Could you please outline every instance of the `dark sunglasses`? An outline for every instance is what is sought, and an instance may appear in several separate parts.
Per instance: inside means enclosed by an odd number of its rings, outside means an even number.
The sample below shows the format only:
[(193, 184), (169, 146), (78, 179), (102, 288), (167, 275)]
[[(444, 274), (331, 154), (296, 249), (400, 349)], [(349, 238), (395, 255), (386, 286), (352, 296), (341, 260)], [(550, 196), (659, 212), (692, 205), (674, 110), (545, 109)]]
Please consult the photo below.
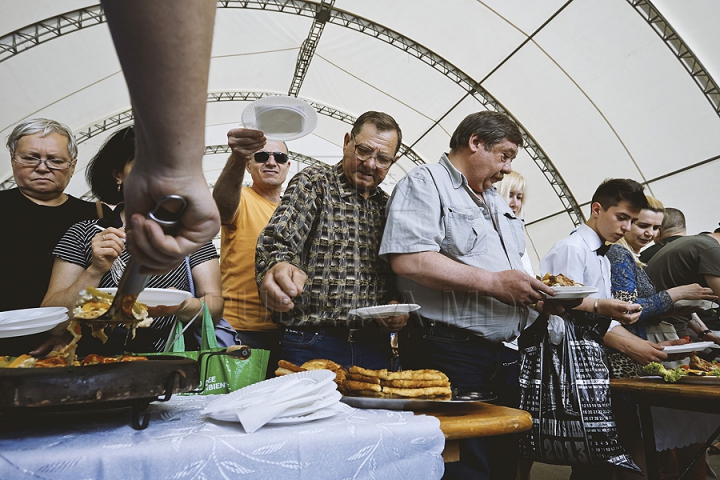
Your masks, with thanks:
[(284, 153), (280, 152), (257, 151), (254, 155), (254, 160), (259, 163), (264, 163), (268, 161), (271, 155), (274, 157), (276, 163), (281, 164), (285, 164), (288, 160), (288, 155)]

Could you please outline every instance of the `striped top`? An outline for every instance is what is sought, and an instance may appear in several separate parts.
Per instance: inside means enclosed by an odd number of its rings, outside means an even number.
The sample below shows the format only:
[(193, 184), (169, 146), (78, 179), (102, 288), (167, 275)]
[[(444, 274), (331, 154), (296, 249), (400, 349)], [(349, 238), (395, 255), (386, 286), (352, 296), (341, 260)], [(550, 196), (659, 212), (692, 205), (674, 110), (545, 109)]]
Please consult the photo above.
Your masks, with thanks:
[[(147, 328), (138, 329), (134, 339), (127, 335), (127, 330), (123, 327), (117, 327), (112, 331), (105, 329), (109, 339), (106, 345), (94, 345), (95, 350), (87, 353), (103, 353), (96, 351), (99, 347), (109, 355), (124, 351), (133, 352), (162, 352), (175, 319), (175, 315), (155, 318), (151, 326)], [(92, 261), (91, 239), (99, 232), (95, 226), (99, 220), (88, 220), (77, 223), (68, 229), (53, 251), (53, 256), (88, 269)], [(163, 275), (151, 277), (146, 288), (174, 288), (186, 291), (192, 291), (186, 261), (173, 270)], [(112, 288), (117, 287), (124, 267), (130, 259), (129, 253), (124, 249), (109, 271), (101, 279), (98, 288)], [(190, 269), (205, 262), (219, 258), (217, 249), (209, 242), (189, 256)], [(88, 335), (84, 333), (81, 343), (86, 345)]]

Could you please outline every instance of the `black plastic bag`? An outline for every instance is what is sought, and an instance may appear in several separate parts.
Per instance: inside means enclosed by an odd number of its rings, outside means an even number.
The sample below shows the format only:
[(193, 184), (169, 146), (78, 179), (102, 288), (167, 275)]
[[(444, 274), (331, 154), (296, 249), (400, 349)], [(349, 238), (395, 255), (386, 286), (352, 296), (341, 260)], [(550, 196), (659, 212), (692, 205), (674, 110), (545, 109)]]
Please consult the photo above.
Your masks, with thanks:
[(609, 326), (609, 319), (596, 315), (573, 311), (565, 316), (565, 336), (558, 346), (548, 340), (547, 321), (538, 320), (521, 335), (519, 342), (522, 359), (520, 375), (521, 400), (520, 408), (529, 412), (533, 418), (533, 426), (520, 440), (520, 455), (539, 462), (564, 465), (612, 465), (637, 472), (642, 472), (632, 459), (619, 444), (616, 425), (612, 414), (608, 368), (604, 360), (602, 338)]

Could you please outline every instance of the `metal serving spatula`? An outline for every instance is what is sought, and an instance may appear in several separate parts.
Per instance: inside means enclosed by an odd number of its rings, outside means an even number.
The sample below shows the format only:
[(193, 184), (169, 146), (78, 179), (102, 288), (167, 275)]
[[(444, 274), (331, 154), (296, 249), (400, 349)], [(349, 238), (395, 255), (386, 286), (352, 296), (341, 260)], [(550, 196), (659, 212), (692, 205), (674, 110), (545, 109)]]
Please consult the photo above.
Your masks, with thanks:
[[(138, 296), (146, 286), (150, 276), (140, 273), (141, 264), (137, 262), (131, 257), (119, 282), (117, 292), (109, 309), (95, 318), (76, 318), (76, 320), (84, 323), (117, 325), (118, 324), (132, 325), (141, 322), (133, 314), (132, 310)], [(148, 217), (158, 223), (166, 234), (173, 234), (179, 225), (181, 216), (187, 205), (187, 200), (183, 197), (176, 195), (170, 195), (160, 199), (153, 211), (149, 212)]]

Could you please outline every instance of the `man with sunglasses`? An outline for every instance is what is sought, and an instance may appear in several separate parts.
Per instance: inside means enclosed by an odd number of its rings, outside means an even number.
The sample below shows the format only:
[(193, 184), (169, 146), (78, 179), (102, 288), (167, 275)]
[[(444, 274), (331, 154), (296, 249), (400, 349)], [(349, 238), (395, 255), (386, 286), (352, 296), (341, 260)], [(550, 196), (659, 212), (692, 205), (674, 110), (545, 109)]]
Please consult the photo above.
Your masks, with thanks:
[[(51, 254), (58, 241), (70, 226), (82, 220), (98, 218), (99, 214), (96, 204), (80, 200), (64, 192), (74, 172), (77, 159), (77, 145), (71, 131), (68, 127), (53, 120), (38, 118), (24, 121), (17, 125), (10, 134), (7, 141), (13, 175), (17, 188), (0, 191), (0, 215), (3, 231), (0, 242), (0, 311), (39, 307), (47, 289), (52, 269), (54, 258)], [(45, 338), (43, 333), (26, 337), (4, 339), (0, 340), (0, 350), (7, 356), (25, 353), (39, 346)]]
[(361, 115), (344, 138), (342, 160), (335, 165), (317, 165), (306, 168), (292, 179), (278, 208), (258, 240), (256, 255), (256, 273), (261, 299), (273, 313), (273, 320), (282, 327), (280, 357), (297, 365), (316, 358), (330, 359), (346, 367), (356, 365), (373, 369), (389, 368), (391, 356), (389, 332), (399, 330), (407, 321), (407, 314), (382, 320), (364, 319), (348, 314), (351, 309), (386, 304), (395, 299), (390, 290), (394, 285), (391, 269), (377, 256), (385, 222), (385, 207), (388, 195), (378, 188), (396, 159), (401, 142), (401, 130), (393, 118), (384, 113), (371, 111)]
[[(224, 316), (238, 333), (244, 345), (271, 351), (268, 376), (271, 376), (277, 361), (279, 339), (277, 326), (272, 321), (270, 312), (264, 308), (260, 300), (255, 279), (255, 249), (258, 237), (275, 210), (280, 200), (281, 189), (288, 173), (290, 164), (287, 147), (283, 142), (268, 141), (261, 131), (239, 128), (228, 131), (228, 143), (232, 152), (213, 189), (213, 196), (218, 207), (221, 220), (221, 270), (224, 301)], [(249, 172), (252, 179), (252, 186), (242, 189), (245, 171)]]

